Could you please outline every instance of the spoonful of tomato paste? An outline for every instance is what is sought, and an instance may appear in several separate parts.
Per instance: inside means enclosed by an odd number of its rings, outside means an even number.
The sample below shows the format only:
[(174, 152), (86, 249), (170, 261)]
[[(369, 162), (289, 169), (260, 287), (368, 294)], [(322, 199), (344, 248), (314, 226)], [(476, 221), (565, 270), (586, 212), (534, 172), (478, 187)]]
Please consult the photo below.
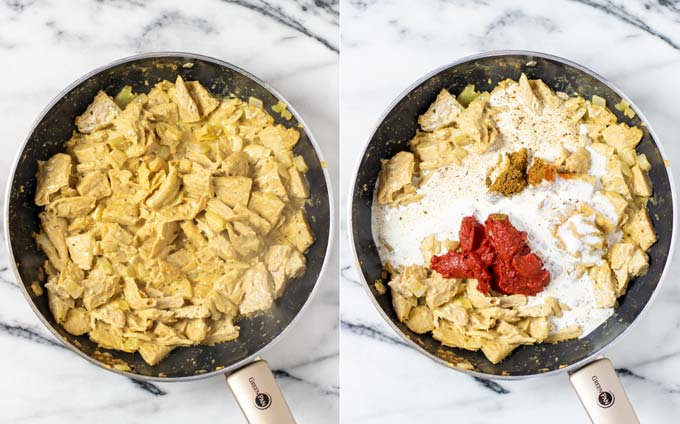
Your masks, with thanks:
[(516, 229), (505, 214), (491, 214), (482, 226), (472, 215), (463, 218), (459, 232), (459, 249), (449, 251), (442, 255), (432, 257), (430, 267), (446, 278), (474, 278), (478, 280), (477, 289), (487, 295), (491, 289), (506, 295), (516, 294), (535, 295), (543, 290), (550, 282), (550, 274), (545, 270), (542, 260), (532, 252), (527, 243), (527, 233)]

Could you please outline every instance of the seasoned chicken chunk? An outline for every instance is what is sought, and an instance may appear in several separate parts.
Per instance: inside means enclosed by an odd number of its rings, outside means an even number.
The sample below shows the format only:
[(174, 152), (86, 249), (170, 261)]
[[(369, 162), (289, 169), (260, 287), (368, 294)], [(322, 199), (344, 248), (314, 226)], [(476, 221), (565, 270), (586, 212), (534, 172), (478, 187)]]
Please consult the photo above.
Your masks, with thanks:
[(631, 184), (631, 190), (634, 195), (648, 197), (652, 195), (652, 188), (651, 183), (648, 176), (646, 172), (642, 170), (637, 164), (631, 168), (632, 179)]
[(589, 138), (593, 140), (598, 140), (601, 136), (604, 130), (609, 126), (616, 123), (617, 120), (615, 115), (604, 106), (590, 102), (587, 103), (586, 110), (586, 119), (584, 124), (588, 131)]
[(181, 181), (176, 167), (171, 167), (169, 172), (156, 191), (146, 199), (146, 205), (153, 209), (158, 209), (167, 204), (177, 195), (180, 189)]
[[(197, 107), (200, 116), (203, 117), (208, 115), (220, 105), (220, 101), (215, 98), (199, 81), (190, 81), (185, 83), (186, 88), (189, 94), (194, 101)], [(181, 79), (178, 75), (178, 80)]]
[(68, 186), (72, 168), (72, 161), (70, 156), (65, 154), (60, 153), (53, 156), (46, 161), (39, 161), (38, 166), (37, 185), (35, 199), (36, 205), (41, 206), (47, 205), (50, 201), (50, 196), (58, 191), (63, 187)]
[(377, 193), (378, 202), (382, 204), (388, 204), (397, 201), (399, 194), (403, 193), (404, 188), (411, 185), (415, 164), (415, 158), (413, 154), (408, 152), (398, 152), (395, 156), (388, 160), (383, 162), (378, 183), (378, 195)]
[(621, 296), (626, 292), (628, 283), (631, 278), (641, 275), (648, 269), (649, 263), (649, 259), (645, 251), (633, 243), (625, 242), (620, 242), (612, 246), (608, 254), (608, 261), (616, 277), (617, 282), (616, 287), (616, 292), (617, 296)]
[(268, 269), (271, 274), (274, 286), (274, 296), (277, 297), (281, 295), (285, 287), (284, 285), (287, 280), (300, 276), (306, 270), (306, 261), (304, 256), (294, 248), (288, 245), (271, 245), (268, 249), (264, 257), (264, 261)]
[(424, 259), (425, 263), (429, 264), (433, 256), (440, 254), (441, 247), (441, 243), (436, 239), (434, 234), (430, 234), (430, 235), (423, 239), (421, 243), (420, 249)]
[(468, 350), (477, 350), (481, 348), (482, 339), (478, 336), (465, 334), (465, 330), (461, 327), (442, 319), (432, 332), (433, 338), (440, 341), (444, 346), (456, 347)]
[(260, 234), (265, 235), (269, 234), (273, 227), (271, 223), (253, 211), (240, 205), (237, 205), (234, 210), (238, 217), (245, 219), (252, 228), (256, 229)]
[(92, 233), (88, 232), (82, 234), (74, 235), (66, 238), (66, 243), (68, 247), (71, 259), (75, 263), (83, 270), (90, 270), (94, 256), (95, 239)]
[(642, 275), (646, 273), (649, 267), (649, 257), (646, 252), (641, 249), (636, 247), (633, 252), (631, 257), (627, 264), (627, 269), (630, 274), (634, 277)]
[(590, 268), (590, 276), (593, 281), (597, 305), (602, 308), (613, 307), (616, 303), (616, 279), (608, 263), (605, 260), (601, 265)]
[(239, 254), (245, 257), (258, 252), (261, 247), (261, 241), (257, 236), (257, 232), (247, 224), (237, 221), (227, 227), (227, 232), (229, 236), (229, 240), (235, 251)]
[(307, 181), (303, 173), (298, 170), (295, 166), (291, 166), (293, 167), (288, 168), (288, 173), (290, 178), (288, 187), (288, 191), (291, 196), (302, 199), (306, 199), (310, 197), (309, 183)]
[(247, 315), (267, 309), (272, 305), (273, 299), (273, 283), (269, 272), (263, 262), (259, 262), (245, 273), (243, 277), (243, 283), (244, 297), (242, 302), (239, 306), (240, 314)]
[(272, 193), (287, 201), (288, 197), (285, 182), (288, 177), (287, 175), (287, 170), (278, 163), (274, 157), (268, 157), (256, 164), (255, 176), (255, 186), (261, 191)]
[(248, 158), (248, 163), (251, 165), (256, 165), (259, 161), (263, 161), (272, 155), (272, 150), (262, 145), (256, 144), (249, 144), (243, 147), (243, 152)]
[(484, 354), (491, 363), (496, 364), (500, 363), (504, 359), (519, 345), (517, 344), (506, 343), (502, 342), (493, 340), (485, 340), (481, 342), (481, 349)]
[(468, 324), (469, 320), (469, 314), (467, 310), (462, 306), (454, 302), (450, 302), (433, 310), (433, 317), (437, 319), (445, 319), (455, 324), (464, 326)]
[(406, 296), (402, 294), (398, 291), (393, 288), (391, 290), (392, 304), (395, 310), (398, 319), (402, 322), (406, 321), (408, 318), (412, 309), (417, 306), (418, 302), (414, 296)]
[(145, 153), (146, 147), (144, 144), (146, 140), (146, 131), (150, 124), (145, 120), (146, 112), (143, 108), (143, 98), (137, 98), (127, 105), (127, 106), (113, 121), (114, 127), (117, 133), (123, 136), (123, 138), (131, 144), (126, 145), (125, 154), (129, 157), (140, 157)]
[(292, 150), (299, 140), (299, 133), (291, 128), (286, 128), (280, 124), (276, 126), (272, 126), (266, 127), (258, 133), (258, 137), (264, 146), (270, 149), (274, 152), (280, 152)]
[(196, 165), (192, 166), (192, 172), (182, 176), (182, 180), (183, 188), (188, 195), (196, 197), (200, 197), (206, 195), (209, 197), (213, 197), (213, 179), (211, 171)]
[(199, 343), (203, 341), (206, 338), (208, 330), (208, 325), (205, 320), (201, 319), (192, 319), (187, 322), (186, 334), (188, 338), (194, 342)]
[(119, 277), (107, 275), (105, 268), (110, 266), (103, 261), (98, 261), (95, 265), (93, 269), (82, 282), (84, 289), (82, 300), (83, 306), (90, 311), (104, 304), (116, 294), (122, 290), (119, 281)]
[(76, 189), (81, 196), (90, 197), (94, 197), (96, 200), (110, 196), (112, 193), (109, 181), (106, 175), (101, 172), (96, 171), (85, 174), (79, 181), (76, 187)]
[(121, 111), (112, 98), (102, 91), (99, 91), (92, 102), (83, 114), (77, 117), (75, 121), (79, 131), (82, 133), (88, 134), (98, 129), (111, 124)]
[(406, 323), (407, 327), (412, 331), (418, 334), (423, 334), (434, 329), (434, 319), (432, 313), (428, 307), (420, 305), (422, 306), (417, 306), (411, 309)]
[(236, 207), (237, 205), (246, 206), (249, 202), (252, 184), (252, 179), (240, 176), (236, 176), (232, 177), (215, 177), (213, 178), (216, 197), (232, 208)]
[(48, 304), (49, 308), (55, 319), (57, 323), (63, 323), (67, 319), (67, 315), (70, 309), (74, 307), (75, 303), (73, 299), (69, 297), (63, 297), (59, 295), (54, 291), (48, 288), (47, 292), (48, 300)]
[(630, 149), (634, 149), (640, 141), (643, 135), (642, 130), (637, 127), (630, 127), (625, 123), (619, 123), (610, 125), (602, 131), (602, 137), (605, 142), (616, 149), (619, 154), (624, 151)]
[(489, 94), (487, 93), (479, 96), (472, 101), (464, 111), (460, 114), (456, 120), (459, 134), (455, 138), (466, 138), (471, 144), (467, 146), (470, 151), (479, 154), (486, 152), (495, 144), (498, 134), (496, 126), (489, 114), (488, 107)]
[(644, 251), (648, 250), (657, 240), (657, 235), (648, 212), (646, 208), (643, 208), (636, 211), (624, 226), (624, 231), (630, 235), (632, 239), (636, 241)]
[(246, 177), (250, 174), (250, 170), (249, 157), (246, 153), (238, 151), (231, 154), (224, 159), (221, 166), (223, 173), (227, 176), (242, 176)]
[(62, 263), (68, 259), (68, 248), (65, 239), (65, 235), (67, 231), (67, 220), (49, 212), (41, 212), (39, 216), (41, 223), (41, 228), (55, 248), (60, 258), (60, 263), (52, 263), (57, 269), (61, 269)]
[(539, 79), (529, 80), (529, 85), (531, 86), (532, 90), (542, 105), (547, 106), (554, 109), (559, 107), (563, 102), (552, 90), (546, 83)]
[(629, 168), (619, 160), (617, 156), (612, 156), (607, 159), (607, 173), (603, 175), (601, 179), (603, 187), (607, 190), (619, 193), (627, 199), (631, 199), (631, 193), (628, 181), (632, 175)]
[(419, 116), (418, 122), (424, 131), (433, 131), (438, 128), (452, 124), (464, 108), (456, 99), (456, 97), (450, 94), (447, 89), (442, 89), (435, 100), (424, 114)]
[(236, 339), (239, 335), (239, 327), (234, 325), (232, 320), (229, 318), (224, 318), (211, 322), (209, 326), (210, 328), (208, 333), (203, 342), (206, 344), (211, 345)]
[(519, 95), (523, 102), (526, 107), (536, 114), (541, 114), (543, 106), (538, 98), (535, 93), (528, 79), (525, 74), (522, 74), (518, 82), (519, 90), (518, 88)]
[(431, 133), (422, 133), (416, 136), (411, 142), (411, 148), (414, 152), (419, 162), (418, 167), (421, 171), (431, 169), (436, 169), (453, 163), (460, 164), (468, 152), (465, 148), (459, 147), (454, 142), (464, 139), (463, 143), (467, 143), (468, 138), (464, 135), (461, 136), (459, 130), (452, 130), (448, 128), (444, 128)]
[(389, 286), (406, 296), (423, 297), (429, 287), (424, 282), (428, 278), (428, 274), (426, 268), (418, 265), (412, 265), (404, 268), (401, 273), (392, 278), (389, 284)]
[(73, 218), (87, 214), (95, 207), (96, 201), (96, 197), (86, 196), (76, 196), (74, 197), (69, 197), (57, 199), (50, 203), (48, 207), (48, 210), (52, 211), (56, 216), (68, 218)]
[(588, 172), (590, 168), (591, 164), (590, 159), (590, 154), (584, 147), (580, 147), (569, 155), (564, 164), (564, 168), (567, 172), (583, 174)]
[(172, 94), (174, 102), (178, 105), (180, 119), (185, 122), (195, 122), (201, 120), (201, 115), (195, 99), (191, 95), (182, 77), (179, 74), (175, 82), (175, 87)]
[(423, 282), (427, 287), (425, 297), (426, 305), (433, 310), (453, 299), (461, 286), (461, 280), (455, 279), (449, 279), (443, 278), (438, 272), (432, 272), (429, 278), (424, 279)]
[(256, 191), (251, 193), (250, 199), (248, 203), (248, 208), (253, 210), (272, 224), (276, 224), (278, 222), (282, 212), (285, 207), (285, 203), (277, 196), (271, 193)]
[[(155, 365), (177, 347), (227, 342), (240, 337), (236, 319), (270, 308), (275, 298), (282, 295), (288, 281), (301, 275), (307, 266), (304, 252), (315, 241), (305, 214), (305, 201), (311, 192), (304, 174), (309, 170), (303, 158), (294, 152), (301, 134), (296, 126), (275, 125), (259, 99), (217, 98), (197, 81), (184, 81), (180, 75), (174, 84), (166, 80), (155, 85), (148, 94), (134, 93), (128, 85), (113, 99), (101, 92), (77, 121), (78, 129), (66, 143), (66, 151), (38, 164), (35, 204), (44, 207), (40, 214), (41, 231), (33, 237), (48, 259), (42, 264), (47, 280), (44, 285), (52, 315), (71, 335), (86, 335), (100, 347), (138, 353), (149, 365)], [(36, 297), (42, 288), (34, 283)]]
[(163, 345), (151, 342), (144, 342), (139, 346), (138, 351), (144, 360), (150, 365), (155, 365), (167, 356), (175, 347)]
[(295, 246), (297, 250), (304, 253), (314, 242), (314, 237), (303, 210), (299, 210), (287, 219), (282, 229), (282, 231), (286, 238)]
[(70, 309), (67, 314), (65, 320), (62, 324), (66, 331), (73, 335), (78, 336), (88, 333), (92, 329), (88, 312), (83, 307), (75, 307), (77, 308)]

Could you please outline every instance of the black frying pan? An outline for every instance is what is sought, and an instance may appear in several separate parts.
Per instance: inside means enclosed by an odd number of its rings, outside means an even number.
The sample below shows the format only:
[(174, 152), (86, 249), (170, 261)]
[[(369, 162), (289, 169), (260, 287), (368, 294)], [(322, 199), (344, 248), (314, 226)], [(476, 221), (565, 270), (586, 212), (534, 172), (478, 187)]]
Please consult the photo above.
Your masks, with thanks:
[[(588, 69), (563, 59), (535, 52), (508, 51), (487, 53), (466, 58), (432, 72), (411, 85), (394, 101), (381, 118), (360, 158), (351, 193), (351, 205), (349, 213), (351, 242), (365, 287), (379, 311), (392, 327), (413, 347), (438, 362), (463, 372), (486, 378), (509, 379), (576, 370), (591, 362), (600, 351), (623, 335), (649, 303), (661, 281), (673, 251), (675, 217), (673, 184), (669, 168), (665, 165), (663, 153), (652, 130), (632, 102), (612, 84)], [(383, 268), (371, 232), (371, 209), (374, 190), (382, 161), (407, 148), (418, 127), (417, 117), (426, 111), (443, 87), (456, 94), (471, 82), (480, 91), (491, 91), (499, 81), (509, 78), (517, 80), (523, 72), (531, 79), (541, 79), (553, 89), (570, 94), (578, 93), (588, 98), (594, 94), (605, 98), (608, 105), (613, 105), (625, 98), (637, 114), (633, 120), (614, 110), (620, 121), (633, 125), (646, 124), (642, 127), (644, 135), (637, 152), (645, 153), (652, 166), (649, 175), (653, 185), (654, 194), (648, 208), (658, 234), (658, 242), (649, 250), (650, 266), (647, 273), (631, 282), (627, 294), (619, 299), (619, 305), (609, 319), (586, 337), (555, 344), (544, 344), (520, 347), (501, 363), (493, 365), (480, 353), (443, 346), (429, 334), (415, 334), (396, 318), (389, 293), (382, 295), (376, 291), (373, 282), (380, 279)], [(474, 368), (468, 371), (455, 366), (462, 361), (470, 363)]]
[[(189, 380), (232, 371), (252, 362), (253, 358), (278, 339), (307, 305), (322, 271), (331, 243), (332, 212), (329, 177), (323, 166), (319, 150), (308, 128), (290, 105), (272, 88), (249, 73), (230, 64), (208, 57), (184, 53), (152, 53), (122, 59), (92, 72), (70, 85), (44, 110), (20, 150), (10, 174), (5, 203), (5, 230), (13, 268), (27, 299), (43, 323), (72, 350), (91, 362), (115, 372), (139, 379), (165, 381)], [(294, 152), (303, 156), (309, 168), (307, 175), (310, 185), (311, 197), (305, 208), (316, 240), (307, 253), (307, 270), (302, 276), (290, 282), (283, 294), (267, 312), (253, 317), (239, 319), (240, 336), (237, 340), (210, 346), (195, 346), (176, 349), (156, 366), (147, 365), (139, 355), (99, 348), (85, 336), (77, 337), (69, 334), (56, 324), (49, 309), (46, 296), (37, 296), (29, 287), (33, 281), (43, 283), (39, 270), (46, 257), (37, 248), (32, 234), (39, 231), (38, 208), (33, 201), (36, 183), (37, 162), (64, 150), (64, 144), (71, 136), (76, 116), (81, 115), (100, 89), (113, 96), (126, 85), (132, 86), (134, 92), (147, 92), (158, 82), (165, 80), (174, 81), (178, 73), (186, 80), (198, 80), (216, 96), (235, 95), (243, 99), (253, 96), (262, 100), (267, 109), (283, 100), (293, 115), (293, 120), (287, 121), (275, 114), (276, 123), (292, 126), (302, 123), (301, 136)], [(126, 363), (132, 370), (122, 372), (111, 367), (117, 363)]]

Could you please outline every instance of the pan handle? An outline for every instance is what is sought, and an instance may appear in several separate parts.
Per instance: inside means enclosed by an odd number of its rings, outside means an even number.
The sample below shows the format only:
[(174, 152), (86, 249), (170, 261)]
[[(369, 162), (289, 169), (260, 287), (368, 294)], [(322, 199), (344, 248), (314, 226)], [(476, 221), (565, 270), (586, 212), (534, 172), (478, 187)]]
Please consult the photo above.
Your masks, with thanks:
[(265, 360), (259, 359), (241, 368), (237, 371), (226, 376), (227, 382), (248, 423), (253, 424), (296, 424), (295, 420), (269, 366)]
[(610, 360), (602, 357), (575, 371), (570, 374), (570, 380), (593, 424), (639, 424), (639, 421)]

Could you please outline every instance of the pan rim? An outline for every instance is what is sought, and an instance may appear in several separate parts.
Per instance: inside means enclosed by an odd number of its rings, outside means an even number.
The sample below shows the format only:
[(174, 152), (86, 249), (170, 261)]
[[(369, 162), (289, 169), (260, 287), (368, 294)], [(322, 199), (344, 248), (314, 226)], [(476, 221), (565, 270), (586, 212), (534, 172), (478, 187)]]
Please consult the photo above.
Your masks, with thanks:
[(666, 161), (667, 157), (660, 141), (648, 120), (631, 99), (610, 81), (592, 70), (571, 60), (547, 53), (527, 50), (493, 50), (465, 56), (452, 62), (437, 67), (411, 83), (392, 100), (376, 121), (360, 153), (356, 159), (348, 194), (347, 213), (347, 229), (354, 268), (357, 272), (363, 288), (380, 315), (389, 326), (406, 344), (435, 362), (449, 369), (479, 378), (503, 381), (512, 381), (551, 376), (577, 370), (589, 363), (619, 342), (649, 310), (668, 274), (674, 253), (677, 233), (677, 196), (671, 168), (667, 165), (665, 168), (669, 181), (673, 209), (672, 230), (668, 256), (656, 287), (647, 302), (629, 325), (611, 341), (584, 358), (561, 368), (557, 368), (550, 371), (519, 375), (497, 375), (456, 367), (431, 353), (405, 335), (387, 315), (379, 304), (363, 274), (354, 239), (352, 214), (357, 178), (363, 157), (378, 129), (385, 119), (398, 103), (420, 85), (441, 72), (464, 63), (484, 58), (510, 56), (538, 57), (570, 66), (596, 79), (629, 103), (642, 122), (646, 123), (650, 135), (662, 158)]
[(128, 371), (119, 370), (109, 367), (86, 354), (60, 335), (37, 308), (20, 276), (12, 248), (9, 226), (9, 203), (17, 166), (34, 131), (53, 107), (67, 94), (87, 80), (100, 73), (117, 66), (135, 62), (141, 60), (174, 57), (185, 58), (189, 60), (200, 60), (228, 68), (246, 77), (260, 85), (266, 90), (287, 105), (288, 109), (302, 127), (322, 165), (326, 162), (320, 148), (309, 127), (292, 105), (275, 89), (268, 83), (244, 69), (225, 61), (206, 55), (177, 51), (157, 51), (127, 56), (97, 67), (78, 78), (63, 89), (44, 107), (33, 123), (24, 140), (18, 148), (9, 170), (7, 186), (4, 193), (3, 228), (5, 235), (5, 243), (12, 271), (28, 304), (41, 322), (60, 343), (89, 362), (106, 370), (132, 379), (153, 382), (181, 382), (197, 380), (231, 372), (252, 362), (281, 340), (299, 320), (318, 292), (320, 281), (327, 275), (329, 259), (333, 249), (335, 214), (333, 203), (333, 192), (328, 168), (321, 166), (327, 189), (327, 198), (329, 209), (328, 239), (321, 268), (311, 291), (301, 308), (283, 330), (270, 341), (251, 355), (224, 368), (200, 374), (178, 377), (169, 377), (147, 376)]

